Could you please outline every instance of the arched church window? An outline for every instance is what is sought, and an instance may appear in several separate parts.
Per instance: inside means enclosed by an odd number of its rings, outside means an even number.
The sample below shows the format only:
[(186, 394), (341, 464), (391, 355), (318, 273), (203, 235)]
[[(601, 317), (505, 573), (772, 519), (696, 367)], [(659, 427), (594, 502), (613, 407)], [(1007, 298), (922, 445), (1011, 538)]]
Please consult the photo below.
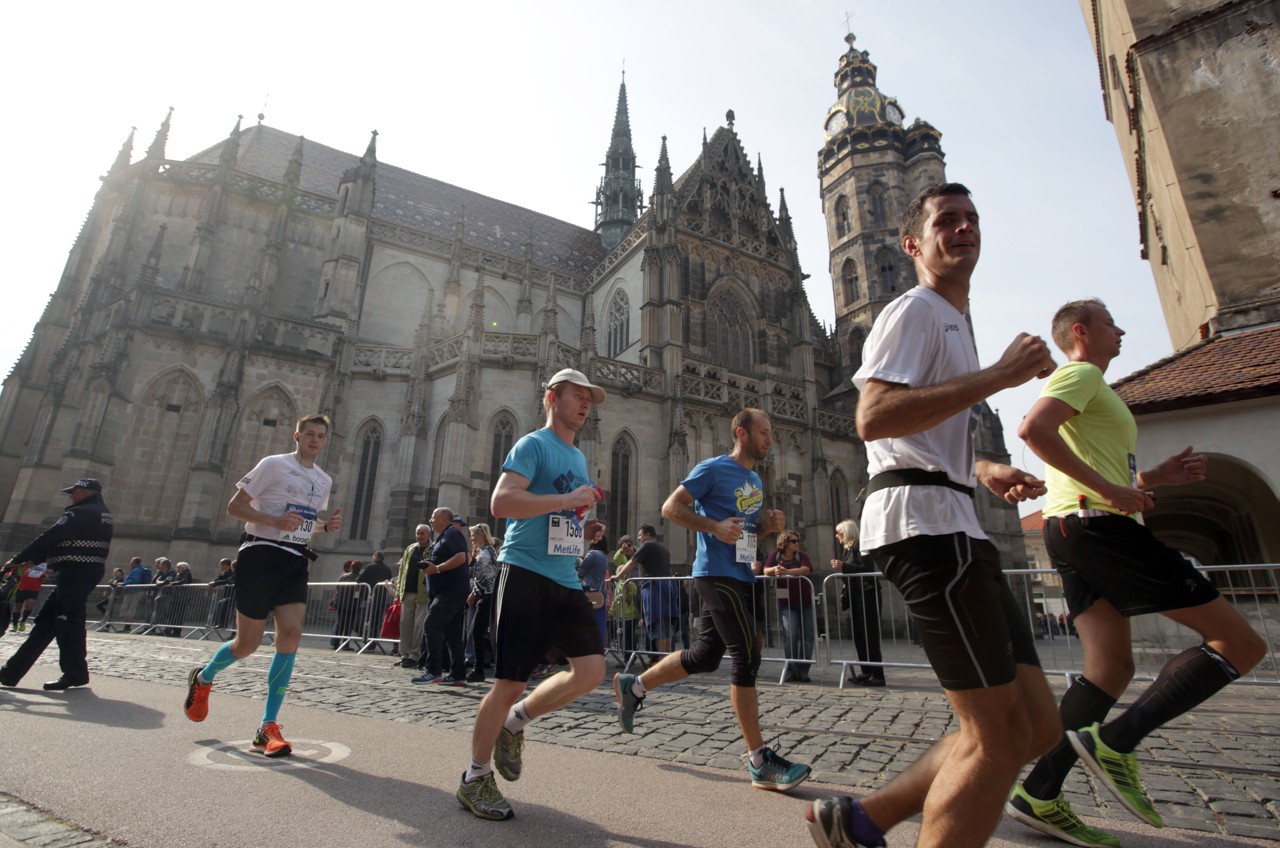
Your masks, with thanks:
[(852, 517), (848, 511), (848, 499), (847, 495), (848, 489), (843, 473), (838, 469), (830, 476), (829, 487), (829, 501), (831, 509), (830, 521), (833, 527), (844, 519)]
[(837, 236), (842, 237), (847, 236), (852, 229), (850, 206), (848, 199), (843, 194), (837, 198), (835, 206), (835, 213)]
[(631, 531), (631, 523), (630, 507), (634, 462), (634, 453), (630, 440), (621, 435), (615, 442), (611, 450), (609, 508), (608, 522), (614, 529), (615, 537)]
[[(516, 422), (510, 414), (504, 413), (494, 422), (491, 446), (491, 462), (489, 472), (489, 484), (490, 490), (496, 487), (505, 460), (513, 445)], [(489, 513), (490, 523), (493, 534), (500, 537), (505, 535), (506, 519), (496, 517)]]
[(869, 209), (873, 223), (878, 227), (885, 225), (887, 219), (886, 196), (886, 189), (884, 185), (880, 184), (876, 184), (871, 187), (869, 195)]
[(708, 352), (712, 360), (733, 370), (747, 371), (751, 363), (751, 335), (749, 319), (738, 296), (727, 288), (719, 291), (708, 305), (707, 326)]
[(372, 426), (365, 432), (361, 441), (360, 454), (356, 479), (349, 538), (353, 540), (368, 540), (369, 531), (381, 450), (382, 436), (381, 430), (376, 426)]
[(859, 279), (856, 263), (851, 259), (846, 259), (842, 266), (840, 277), (845, 305), (854, 304), (859, 298)]
[(877, 261), (879, 276), (880, 293), (885, 296), (896, 292), (896, 259), (893, 252), (887, 248), (882, 248), (877, 254)]
[(608, 310), (607, 325), (607, 357), (616, 359), (629, 345), (629, 330), (630, 312), (629, 301), (625, 291), (618, 289), (611, 299)]

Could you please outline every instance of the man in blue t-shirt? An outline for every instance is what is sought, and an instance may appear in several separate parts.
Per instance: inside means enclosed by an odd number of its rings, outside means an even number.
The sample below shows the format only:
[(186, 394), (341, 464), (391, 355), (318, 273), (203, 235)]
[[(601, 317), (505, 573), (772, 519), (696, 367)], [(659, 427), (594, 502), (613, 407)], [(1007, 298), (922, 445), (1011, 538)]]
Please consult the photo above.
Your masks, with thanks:
[(689, 650), (670, 653), (642, 675), (618, 674), (613, 680), (622, 730), (632, 733), (634, 714), (650, 688), (716, 669), (727, 649), (732, 659), (731, 702), (750, 755), (748, 768), (754, 788), (787, 791), (807, 779), (810, 767), (791, 763), (765, 745), (760, 729), (755, 683), (762, 647), (751, 608), (751, 587), (756, 579), (751, 566), (757, 558), (758, 534), (770, 535), (782, 531), (786, 517), (779, 510), (765, 510), (762, 480), (754, 470), (755, 463), (765, 458), (772, 443), (771, 421), (762, 410), (749, 408), (737, 413), (732, 422), (734, 446), (730, 454), (700, 462), (664, 503), (662, 516), (685, 528), (697, 531), (697, 550), (693, 570), (694, 582), (703, 603), (699, 638)]
[[(446, 507), (439, 507), (431, 514), (430, 523), (436, 538), (424, 568), (430, 600), (424, 624), (427, 647), (426, 669), (423, 675), (413, 678), (412, 683), (463, 686), (466, 676), (462, 634), (462, 623), (469, 587), (469, 570), (467, 564), (469, 548), (467, 538), (452, 524), (453, 510)], [(444, 657), (446, 650), (451, 668), (448, 676), (443, 675)]]
[[(605, 402), (605, 392), (579, 371), (565, 368), (545, 385), (546, 426), (519, 439), (508, 454), (490, 501), (493, 516), (509, 519), (500, 557), (502, 565), (494, 599), (495, 684), (479, 705), (472, 737), (472, 758), (455, 797), (477, 817), (492, 820), (509, 819), (514, 813), (497, 788), (494, 769), (510, 782), (520, 778), (525, 726), (534, 719), (566, 705), (596, 688), (604, 678), (604, 659), (596, 614), (579, 581), (575, 563), (585, 552), (585, 532), (593, 522), (583, 520), (603, 494), (589, 479), (584, 455), (573, 445), (593, 406)], [(528, 697), (521, 699), (531, 674), (553, 648), (568, 658), (570, 670), (547, 677)]]

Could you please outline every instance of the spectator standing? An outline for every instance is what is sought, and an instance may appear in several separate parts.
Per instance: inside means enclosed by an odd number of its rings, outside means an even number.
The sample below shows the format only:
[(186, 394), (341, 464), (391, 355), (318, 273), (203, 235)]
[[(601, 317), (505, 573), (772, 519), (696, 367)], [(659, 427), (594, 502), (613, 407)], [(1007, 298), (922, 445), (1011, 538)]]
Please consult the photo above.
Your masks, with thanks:
[(471, 619), (471, 636), (475, 651), (473, 667), (466, 677), (467, 682), (484, 682), (486, 669), (493, 660), (493, 648), (490, 634), (493, 606), (493, 599), (500, 568), (494, 539), (487, 524), (477, 524), (470, 528), (472, 551), (471, 583), (468, 603), (474, 610)]
[(150, 590), (141, 587), (149, 587), (152, 582), (153, 576), (152, 570), (144, 565), (141, 557), (132, 557), (130, 564), (130, 569), (125, 578), (125, 587), (134, 586), (140, 587), (131, 591), (134, 597), (132, 602), (128, 601), (130, 590), (125, 588), (122, 600), (126, 603), (124, 615), (125, 625), (122, 631), (127, 633), (132, 631), (132, 622), (135, 618), (145, 622), (148, 607)]
[(679, 583), (671, 579), (670, 556), (668, 549), (657, 540), (654, 525), (646, 524), (640, 526), (636, 536), (640, 543), (631, 559), (618, 570), (618, 578), (636, 577), (647, 578), (640, 581), (639, 596), (646, 633), (650, 643), (650, 649), (664, 655), (672, 650), (672, 640), (678, 628), (680, 612)]
[(219, 562), (219, 571), (215, 578), (207, 584), (214, 597), (211, 621), (211, 626), (219, 630), (226, 629), (230, 624), (230, 615), (234, 600), (234, 586), (235, 580), (234, 561), (229, 558), (222, 558)]
[(582, 586), (593, 606), (601, 638), (601, 654), (607, 647), (607, 611), (604, 604), (604, 592), (609, 563), (608, 545), (606, 536), (607, 528), (602, 523), (592, 527), (588, 551), (575, 567)]
[(336, 614), (331, 647), (335, 649), (353, 650), (348, 639), (356, 628), (360, 606), (358, 579), (363, 565), (360, 560), (349, 560), (344, 563), (344, 572), (338, 579), (339, 584), (334, 591), (331, 608)]
[(423, 659), (422, 652), (424, 625), (429, 603), (425, 569), (431, 549), (432, 530), (428, 524), (418, 524), (415, 530), (415, 542), (406, 547), (400, 562), (397, 597), (401, 602), (400, 636), (399, 649), (401, 666), (407, 668), (417, 668)]
[[(195, 582), (188, 562), (178, 562), (174, 568), (174, 579), (166, 590), (170, 595), (166, 612), (165, 623), (181, 625), (186, 614), (186, 610), (193, 595), (179, 588)], [(182, 627), (167, 627), (164, 632), (165, 636), (180, 638)]]
[(361, 601), (363, 608), (358, 620), (365, 629), (361, 635), (368, 638), (378, 638), (381, 622), (387, 607), (392, 599), (391, 594), (384, 588), (380, 590), (379, 585), (391, 583), (392, 575), (389, 567), (385, 561), (385, 553), (380, 549), (371, 554), (371, 560), (361, 569), (357, 581), (366, 586)]
[[(861, 577), (845, 581), (840, 598), (841, 609), (849, 611), (853, 639), (859, 660), (873, 665), (862, 665), (854, 681), (859, 685), (875, 687), (885, 686), (884, 667), (878, 664), (882, 662), (880, 626), (881, 589), (878, 578)], [(863, 559), (858, 549), (859, 534), (856, 523), (849, 518), (838, 523), (835, 532), (840, 558), (831, 560), (831, 569), (846, 575), (862, 575), (874, 573), (874, 568)]]
[(150, 596), (147, 623), (157, 626), (166, 620), (168, 608), (171, 601), (171, 594), (165, 590), (176, 580), (176, 574), (169, 559), (164, 557), (160, 557), (155, 560), (156, 570), (152, 581), (153, 589)]
[(82, 478), (63, 490), (71, 499), (71, 504), (53, 525), (8, 562), (16, 565), (35, 562), (45, 562), (57, 575), (56, 585), (36, 616), (32, 630), (24, 642), (0, 669), (0, 686), (16, 686), (49, 644), (56, 639), (58, 645), (61, 674), (58, 679), (44, 684), (45, 690), (60, 690), (89, 684), (85, 608), (88, 597), (103, 575), (113, 533), (113, 519), (103, 500), (101, 482), (92, 478)]
[[(438, 537), (433, 544), (425, 570), (430, 597), (424, 627), (427, 645), (427, 667), (424, 673), (411, 681), (418, 684), (464, 685), (466, 672), (462, 633), (464, 612), (469, 591), (469, 574), (467, 566), (469, 547), (466, 538), (456, 525), (452, 511), (445, 507), (437, 507), (431, 515), (431, 527)], [(446, 658), (450, 666), (449, 675), (444, 674)]]
[[(810, 660), (813, 655), (815, 617), (814, 612), (814, 594), (809, 578), (812, 573), (812, 565), (807, 553), (800, 549), (800, 539), (797, 531), (789, 530), (779, 535), (776, 548), (765, 561), (763, 573), (776, 578), (777, 594), (787, 659)], [(788, 663), (787, 679), (799, 682), (809, 682), (809, 662)]]

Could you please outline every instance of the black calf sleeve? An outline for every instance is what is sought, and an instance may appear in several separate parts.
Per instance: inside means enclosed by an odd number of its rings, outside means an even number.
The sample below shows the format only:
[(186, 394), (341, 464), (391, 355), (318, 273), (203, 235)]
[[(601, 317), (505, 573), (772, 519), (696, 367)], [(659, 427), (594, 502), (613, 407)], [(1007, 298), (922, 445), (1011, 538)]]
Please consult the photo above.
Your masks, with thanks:
[[(1103, 721), (1116, 700), (1081, 675), (1076, 678), (1061, 700), (1060, 711), (1064, 730), (1075, 730)], [(1078, 759), (1076, 752), (1064, 735), (1056, 747), (1041, 758), (1023, 783), (1024, 789), (1033, 797), (1039, 800), (1051, 800), (1060, 794), (1068, 773)]]
[(1101, 730), (1102, 741), (1115, 750), (1124, 753), (1131, 753), (1146, 735), (1208, 699), (1240, 676), (1237, 670), (1220, 654), (1206, 644), (1186, 650), (1169, 661), (1162, 669), (1158, 677), (1128, 709)]

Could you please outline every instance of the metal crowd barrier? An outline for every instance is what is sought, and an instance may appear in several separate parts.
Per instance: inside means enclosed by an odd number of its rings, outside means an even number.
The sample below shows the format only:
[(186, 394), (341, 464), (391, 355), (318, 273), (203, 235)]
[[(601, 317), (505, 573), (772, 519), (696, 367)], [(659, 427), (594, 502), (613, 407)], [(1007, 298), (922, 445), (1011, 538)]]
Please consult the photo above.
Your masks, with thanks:
[[(751, 598), (757, 628), (764, 638), (763, 661), (780, 665), (778, 683), (783, 684), (794, 669), (823, 661), (840, 669), (839, 685), (843, 689), (852, 673), (930, 668), (900, 594), (881, 574), (830, 574), (813, 593), (814, 603), (800, 612), (798, 638), (789, 639), (778, 596), (789, 597), (794, 580), (813, 584), (809, 577), (759, 577)], [(196, 583), (179, 586), (97, 586), (86, 605), (87, 625), (92, 630), (224, 640), (234, 631), (234, 587)], [(395, 594), (391, 583), (378, 584), (371, 593), (366, 583), (309, 583), (303, 638), (361, 652), (396, 648), (397, 640), (380, 639), (381, 621)], [(606, 584), (608, 639), (606, 653), (626, 669), (656, 661), (666, 653), (653, 643), (639, 603), (625, 604), (626, 595), (660, 582), (677, 584), (687, 604), (677, 615), (670, 648), (677, 651), (696, 639), (700, 605), (691, 577), (636, 578)], [(1032, 628), (1044, 672), (1070, 678), (1082, 673), (1083, 657), (1053, 569), (1015, 569), (1004, 573)], [(1237, 683), (1280, 687), (1280, 564), (1201, 567), (1261, 636), (1269, 647), (1266, 657)], [(1131, 618), (1136, 680), (1152, 680), (1169, 658), (1201, 641), (1198, 634), (1158, 614)], [(36, 601), (33, 616), (53, 588), (45, 585)], [(266, 638), (274, 638), (273, 620), (268, 618)], [(871, 655), (878, 635), (879, 659)]]
[[(700, 618), (700, 601), (691, 577), (636, 578), (609, 582), (605, 593), (616, 600), (609, 606), (607, 654), (626, 670), (655, 662), (670, 651), (659, 649), (652, 632), (673, 632), (670, 650), (686, 648), (697, 639), (697, 624)], [(749, 595), (751, 610), (758, 631), (763, 637), (762, 662), (779, 664), (778, 685), (785, 684), (795, 672), (805, 672), (817, 661), (824, 637), (819, 614), (822, 599), (809, 578), (799, 576), (773, 577), (759, 576)], [(678, 586), (684, 603), (674, 616), (662, 616), (675, 622), (654, 627), (654, 623), (645, 620), (644, 593), (663, 593), (663, 586)], [(793, 616), (790, 603), (793, 588), (801, 602), (806, 594), (812, 603), (797, 605)], [(649, 608), (660, 613), (670, 607), (650, 601)], [(628, 601), (626, 595), (633, 592), (636, 600)]]
[[(900, 594), (879, 572), (860, 574), (831, 574), (823, 582), (830, 665), (840, 667), (840, 687), (844, 687), (854, 667), (887, 669), (896, 668), (931, 669)], [(1003, 572), (1034, 633), (1037, 651), (1046, 674), (1063, 675), (1069, 679), (1083, 672), (1083, 654), (1062, 596), (1056, 572), (1051, 569), (1010, 569)], [(1200, 571), (1213, 576), (1220, 592), (1260, 634), (1268, 646), (1267, 657), (1236, 683), (1280, 686), (1280, 596), (1277, 592), (1280, 565), (1202, 566)], [(1202, 641), (1198, 634), (1164, 616), (1155, 614), (1132, 617), (1130, 621), (1136, 680), (1153, 680), (1168, 659)], [(882, 658), (877, 662), (866, 656), (865, 651), (878, 635)], [(855, 598), (869, 599), (861, 616)], [(842, 608), (839, 598), (843, 593), (852, 600), (848, 608)], [(858, 653), (860, 641), (865, 653)]]

